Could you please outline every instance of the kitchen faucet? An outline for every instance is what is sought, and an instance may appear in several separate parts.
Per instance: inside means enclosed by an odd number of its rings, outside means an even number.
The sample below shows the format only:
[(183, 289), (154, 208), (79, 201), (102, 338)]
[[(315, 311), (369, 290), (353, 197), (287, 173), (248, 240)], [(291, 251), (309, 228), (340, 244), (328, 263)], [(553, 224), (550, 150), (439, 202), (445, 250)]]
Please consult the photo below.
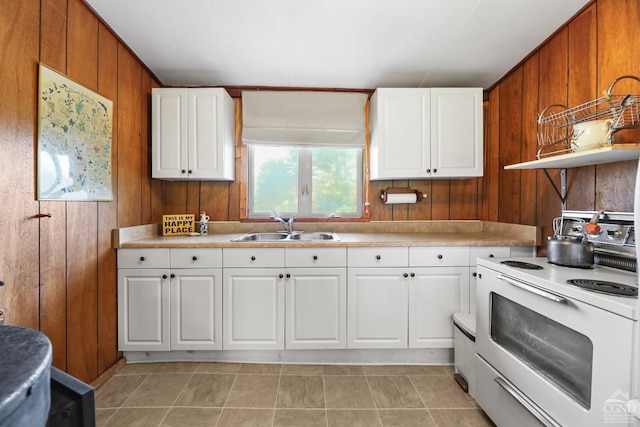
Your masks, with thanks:
[(285, 231), (289, 234), (293, 233), (293, 226), (295, 215), (291, 215), (288, 219), (284, 219), (273, 209), (270, 210), (274, 213), (271, 216), (274, 220), (279, 222), (282, 223), (285, 228)]

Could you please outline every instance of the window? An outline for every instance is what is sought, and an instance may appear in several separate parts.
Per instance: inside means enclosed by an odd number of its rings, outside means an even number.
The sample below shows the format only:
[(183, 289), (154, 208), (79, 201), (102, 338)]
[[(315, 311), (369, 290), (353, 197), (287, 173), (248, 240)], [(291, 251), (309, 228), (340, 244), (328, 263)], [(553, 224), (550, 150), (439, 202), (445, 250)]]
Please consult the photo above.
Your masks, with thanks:
[(362, 217), (362, 148), (347, 148), (250, 145), (248, 149), (249, 180), (248, 185), (248, 218), (269, 217), (272, 213), (272, 209), (282, 215), (294, 215), (305, 218), (327, 218), (331, 215), (356, 218)]

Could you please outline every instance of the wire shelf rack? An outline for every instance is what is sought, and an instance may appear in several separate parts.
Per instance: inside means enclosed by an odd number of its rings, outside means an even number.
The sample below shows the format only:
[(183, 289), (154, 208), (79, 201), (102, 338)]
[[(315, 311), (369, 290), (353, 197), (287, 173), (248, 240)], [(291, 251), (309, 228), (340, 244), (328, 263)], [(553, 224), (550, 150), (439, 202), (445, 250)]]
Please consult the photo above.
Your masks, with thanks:
[[(575, 124), (601, 120), (609, 127), (606, 137), (599, 146), (613, 143), (613, 135), (623, 129), (640, 129), (640, 95), (616, 95), (612, 93), (615, 85), (622, 79), (632, 79), (640, 82), (640, 77), (625, 75), (614, 80), (608, 88), (607, 92), (601, 97), (571, 108), (558, 104), (554, 104), (547, 107), (538, 115), (538, 123), (537, 140), (539, 149), (536, 155), (538, 159), (544, 157), (576, 151), (575, 143), (578, 136), (577, 130), (573, 130)], [(554, 151), (545, 151), (552, 148)]]

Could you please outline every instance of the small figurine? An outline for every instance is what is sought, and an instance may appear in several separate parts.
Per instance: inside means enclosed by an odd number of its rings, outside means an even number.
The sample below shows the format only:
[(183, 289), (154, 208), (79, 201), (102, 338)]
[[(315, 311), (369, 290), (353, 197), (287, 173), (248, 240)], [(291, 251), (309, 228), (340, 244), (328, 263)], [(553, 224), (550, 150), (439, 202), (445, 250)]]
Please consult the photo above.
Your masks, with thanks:
[(206, 213), (204, 210), (201, 214), (200, 221), (200, 232), (203, 236), (208, 234), (208, 222), (210, 218)]

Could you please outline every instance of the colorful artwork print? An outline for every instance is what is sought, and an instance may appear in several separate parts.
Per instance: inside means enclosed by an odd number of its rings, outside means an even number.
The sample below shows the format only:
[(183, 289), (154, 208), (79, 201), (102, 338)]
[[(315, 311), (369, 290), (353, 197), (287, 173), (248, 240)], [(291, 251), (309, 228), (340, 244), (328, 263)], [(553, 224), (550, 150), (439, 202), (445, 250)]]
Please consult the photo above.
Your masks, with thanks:
[(112, 128), (113, 102), (107, 99), (40, 64), (39, 71), (38, 128), (38, 200), (75, 200), (79, 201), (96, 200), (112, 200)]

